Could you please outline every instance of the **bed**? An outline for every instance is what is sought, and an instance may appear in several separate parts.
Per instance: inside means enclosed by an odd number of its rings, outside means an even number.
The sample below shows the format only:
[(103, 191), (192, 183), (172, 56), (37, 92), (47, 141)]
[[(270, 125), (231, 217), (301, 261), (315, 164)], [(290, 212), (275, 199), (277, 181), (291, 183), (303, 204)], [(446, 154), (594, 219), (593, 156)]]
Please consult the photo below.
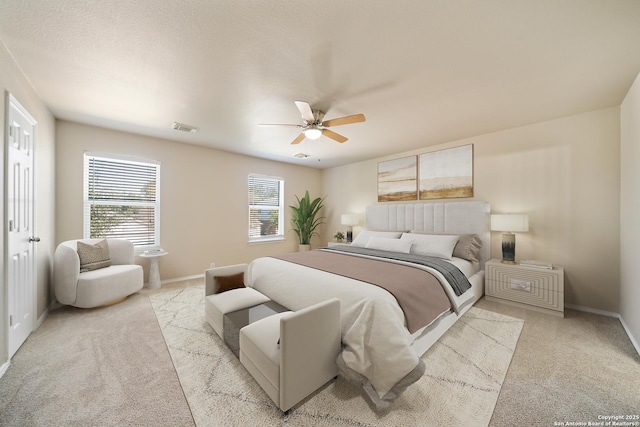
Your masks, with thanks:
[[(343, 348), (337, 362), (342, 375), (360, 383), (377, 409), (385, 409), (411, 384), (419, 379), (427, 368), (420, 358), (483, 294), (484, 264), (490, 257), (489, 204), (481, 201), (424, 203), (378, 204), (367, 207), (365, 229), (358, 234), (351, 245), (317, 249), (307, 254), (288, 254), (284, 256), (259, 258), (251, 262), (248, 273), (250, 286), (292, 310), (298, 310), (333, 297), (341, 300), (341, 329)], [(438, 293), (418, 301), (413, 294), (388, 288), (375, 280), (393, 282), (394, 277), (412, 278), (419, 274), (436, 278)], [(474, 256), (459, 259), (459, 242), (475, 241)], [(402, 287), (406, 284), (398, 279), (389, 285)], [(447, 305), (443, 310), (441, 294), (446, 296)], [(448, 252), (452, 258), (442, 261)], [(357, 273), (346, 272), (349, 267)], [(414, 307), (400, 306), (413, 303)], [(330, 263), (332, 268), (323, 268)]]

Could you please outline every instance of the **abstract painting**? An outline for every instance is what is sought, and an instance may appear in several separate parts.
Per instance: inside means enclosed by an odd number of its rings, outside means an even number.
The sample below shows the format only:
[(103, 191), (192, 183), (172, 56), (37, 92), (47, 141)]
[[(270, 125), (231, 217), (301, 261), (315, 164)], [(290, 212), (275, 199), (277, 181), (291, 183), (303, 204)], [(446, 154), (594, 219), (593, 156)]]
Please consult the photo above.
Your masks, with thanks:
[(417, 156), (406, 157), (378, 163), (378, 202), (417, 200)]
[(421, 154), (419, 165), (419, 196), (420, 200), (473, 197), (473, 144)]

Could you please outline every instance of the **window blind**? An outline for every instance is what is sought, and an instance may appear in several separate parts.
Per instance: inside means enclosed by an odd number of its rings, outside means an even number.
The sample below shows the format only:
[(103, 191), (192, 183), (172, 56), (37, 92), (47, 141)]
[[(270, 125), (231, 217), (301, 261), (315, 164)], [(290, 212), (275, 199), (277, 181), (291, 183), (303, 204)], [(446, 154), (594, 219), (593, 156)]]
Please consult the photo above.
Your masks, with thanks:
[(281, 178), (250, 174), (248, 178), (249, 214), (249, 241), (271, 240), (280, 238), (284, 238), (283, 225), (284, 218), (283, 211), (283, 190), (284, 182)]
[(118, 238), (130, 240), (137, 247), (159, 247), (159, 188), (160, 166), (159, 162), (147, 162), (122, 159), (115, 157), (100, 156), (85, 154), (85, 221), (85, 238)]

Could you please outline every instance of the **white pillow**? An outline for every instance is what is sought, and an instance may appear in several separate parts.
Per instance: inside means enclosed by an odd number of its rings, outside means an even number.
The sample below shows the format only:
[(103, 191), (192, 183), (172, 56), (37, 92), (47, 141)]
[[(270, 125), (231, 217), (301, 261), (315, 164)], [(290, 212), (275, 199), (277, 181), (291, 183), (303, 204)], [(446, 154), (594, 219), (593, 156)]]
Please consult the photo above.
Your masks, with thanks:
[(413, 244), (411, 241), (394, 238), (390, 238), (378, 237), (373, 236), (369, 238), (366, 248), (375, 249), (394, 252), (405, 253), (410, 253), (411, 248)]
[(458, 236), (440, 235), (424, 235), (403, 233), (400, 239), (412, 242), (411, 253), (413, 254), (425, 256), (431, 256), (450, 260), (455, 246), (458, 240)]
[(378, 237), (382, 237), (394, 239), (399, 239), (403, 232), (401, 231), (396, 232), (374, 231), (366, 230), (362, 230), (353, 241), (351, 245), (359, 247), (366, 247), (369, 238), (373, 236)]

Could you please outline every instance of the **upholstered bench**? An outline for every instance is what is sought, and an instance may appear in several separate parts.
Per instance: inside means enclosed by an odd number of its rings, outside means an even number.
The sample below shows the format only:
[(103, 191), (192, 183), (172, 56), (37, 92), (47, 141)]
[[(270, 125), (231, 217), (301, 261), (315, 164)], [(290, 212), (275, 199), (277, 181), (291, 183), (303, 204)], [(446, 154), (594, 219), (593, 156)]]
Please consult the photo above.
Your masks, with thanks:
[(267, 302), (223, 314), (223, 338), (225, 343), (238, 358), (240, 350), (239, 339), (240, 330), (247, 325), (278, 313), (289, 312), (287, 308), (271, 300)]
[(240, 361), (272, 400), (283, 412), (288, 410), (337, 375), (336, 360), (341, 348), (340, 319), (340, 304), (338, 299), (334, 298), (298, 311), (278, 313), (251, 323), (240, 330)]
[(261, 304), (270, 301), (269, 298), (252, 288), (248, 287), (243, 287), (220, 292), (220, 277), (226, 278), (243, 273), (246, 279), (248, 264), (238, 264), (229, 266), (210, 269), (206, 270), (205, 275), (205, 316), (207, 321), (219, 336), (224, 340), (224, 315), (231, 312)]

